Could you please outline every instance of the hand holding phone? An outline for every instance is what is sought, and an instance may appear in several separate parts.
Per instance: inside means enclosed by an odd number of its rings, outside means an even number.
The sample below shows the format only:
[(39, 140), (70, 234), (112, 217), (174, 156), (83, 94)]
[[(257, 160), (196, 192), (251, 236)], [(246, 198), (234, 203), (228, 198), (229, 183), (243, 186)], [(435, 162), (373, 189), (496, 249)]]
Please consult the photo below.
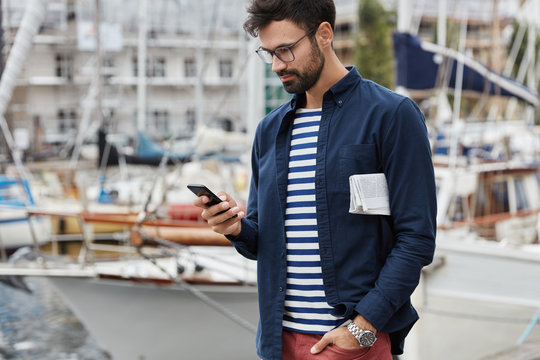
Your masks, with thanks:
[[(241, 231), (241, 223), (238, 218), (244, 217), (244, 212), (240, 211), (236, 206), (236, 203), (232, 198), (229, 202), (230, 206), (233, 206), (233, 211), (234, 215), (228, 219), (215, 218), (215, 216), (229, 211), (230, 209), (224, 210), (216, 214), (205, 217), (203, 211), (203, 216), (212, 227), (215, 232), (226, 235), (238, 236)], [(209, 202), (203, 205), (206, 207), (210, 207), (218, 204), (222, 202), (221, 199), (203, 184), (188, 184), (187, 186), (196, 196), (206, 196), (209, 198)], [(230, 221), (234, 219), (237, 220)]]
[(195, 195), (199, 196), (203, 196), (203, 195), (208, 197), (210, 201), (205, 205), (209, 206), (212, 206), (218, 204), (223, 201), (220, 198), (204, 185), (202, 184), (188, 184), (187, 186)]
[[(206, 196), (208, 197), (210, 201), (205, 205), (209, 207), (215, 205), (216, 205), (222, 202), (222, 200), (206, 186), (202, 184), (188, 184), (187, 186), (195, 195), (200, 196)], [(228, 209), (215, 214), (218, 215), (225, 212), (229, 210), (230, 209)], [(238, 216), (234, 215), (233, 218)]]

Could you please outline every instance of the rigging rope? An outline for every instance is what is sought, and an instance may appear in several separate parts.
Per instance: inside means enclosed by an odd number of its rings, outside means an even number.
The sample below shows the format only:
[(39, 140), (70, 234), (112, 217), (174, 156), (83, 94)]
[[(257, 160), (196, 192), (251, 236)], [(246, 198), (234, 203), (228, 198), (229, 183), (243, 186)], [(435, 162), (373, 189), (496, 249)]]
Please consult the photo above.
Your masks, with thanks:
[[(196, 287), (184, 281), (179, 277), (169, 273), (169, 272), (157, 263), (155, 259), (144, 254), (141, 249), (141, 246), (137, 246), (137, 251), (142, 257), (149, 261), (161, 271), (169, 277), (171, 281), (182, 286), (193, 295), (204, 303), (210, 306), (237, 324), (254, 334), (257, 332), (257, 326), (246, 320), (236, 313), (227, 308), (212, 298)], [(152, 240), (162, 245), (178, 249), (183, 249), (187, 247), (166, 240), (153, 237)], [(145, 243), (145, 239), (147, 241), (149, 237), (140, 227), (139, 231), (143, 240), (141, 245)]]

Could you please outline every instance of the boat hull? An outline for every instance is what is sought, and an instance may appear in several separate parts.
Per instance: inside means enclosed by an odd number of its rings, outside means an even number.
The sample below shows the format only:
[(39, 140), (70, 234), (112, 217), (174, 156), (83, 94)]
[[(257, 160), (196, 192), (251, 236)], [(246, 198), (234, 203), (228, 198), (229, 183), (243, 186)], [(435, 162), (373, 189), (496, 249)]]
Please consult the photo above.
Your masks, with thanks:
[(530, 333), (526, 330), (540, 307), (540, 245), (514, 246), (504, 246), (493, 241), (467, 239), (467, 233), (453, 236), (442, 231), (438, 235), (434, 262), (423, 270), (420, 284), (413, 296), (413, 303), (421, 318), (413, 328), (406, 341), (404, 358), (409, 359), (465, 360), (492, 359), (491, 355), (515, 345), (521, 338), (538, 343), (540, 339), (540, 328), (536, 325)]
[[(222, 359), (239, 360), (256, 358), (255, 343), (255, 334), (227, 317), (221, 312), (201, 300), (185, 287), (181, 285), (152, 285), (119, 280), (68, 278), (50, 278), (50, 280), (101, 346), (109, 352), (115, 360), (149, 359)], [(257, 295), (255, 287), (238, 285), (208, 285), (195, 287), (212, 299), (252, 324), (256, 324), (258, 317)]]
[[(498, 243), (480, 240), (476, 241), (461, 241), (454, 239), (443, 240), (441, 236), (438, 240), (435, 263), (424, 271), (423, 284), (426, 292), (433, 294), (510, 304), (540, 307), (540, 245), (516, 246), (503, 246)], [(437, 264), (438, 259), (442, 261)]]

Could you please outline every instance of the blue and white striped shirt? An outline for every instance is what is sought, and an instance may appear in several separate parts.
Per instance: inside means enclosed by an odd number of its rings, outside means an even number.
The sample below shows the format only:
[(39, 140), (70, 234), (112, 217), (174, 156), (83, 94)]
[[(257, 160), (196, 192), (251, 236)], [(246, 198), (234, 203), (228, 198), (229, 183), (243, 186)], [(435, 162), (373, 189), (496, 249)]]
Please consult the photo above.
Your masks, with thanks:
[(293, 127), (289, 163), (286, 218), (285, 225), (287, 244), (287, 284), (283, 328), (287, 330), (308, 333), (324, 334), (340, 324), (343, 320), (330, 314), (333, 309), (326, 301), (323, 283), (319, 248), (316, 213), (315, 178), (317, 143), (319, 126), (322, 113), (321, 109), (298, 109), (296, 115)]

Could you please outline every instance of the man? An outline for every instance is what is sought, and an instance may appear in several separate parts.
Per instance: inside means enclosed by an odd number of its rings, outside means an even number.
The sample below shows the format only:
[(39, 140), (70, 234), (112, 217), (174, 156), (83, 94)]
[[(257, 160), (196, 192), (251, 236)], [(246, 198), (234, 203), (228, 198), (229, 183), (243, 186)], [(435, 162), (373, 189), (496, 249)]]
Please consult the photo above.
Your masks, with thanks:
[[(209, 200), (204, 196), (197, 199), (194, 204), (204, 208), (202, 215), (216, 232), (226, 235), (241, 254), (258, 262), (258, 279), (260, 316), (257, 339), (257, 354), (263, 359), (391, 359), (393, 354), (402, 354), (404, 339), (418, 317), (409, 299), (419, 280), (421, 268), (433, 261), (436, 207), (434, 178), (430, 150), (423, 115), (412, 101), (361, 77), (354, 67), (344, 68), (332, 48), (335, 14), (333, 0), (252, 0), (244, 27), (249, 34), (259, 37), (261, 45), (257, 52), (279, 77), (285, 89), (294, 95), (291, 101), (277, 108), (262, 120), (256, 132), (252, 153), (252, 179), (246, 215), (239, 209), (234, 199), (224, 192), (219, 193), (224, 203), (210, 207), (204, 206)], [(384, 174), (388, 186), (390, 215), (357, 214), (349, 212), (351, 189), (348, 177), (360, 174)]]

